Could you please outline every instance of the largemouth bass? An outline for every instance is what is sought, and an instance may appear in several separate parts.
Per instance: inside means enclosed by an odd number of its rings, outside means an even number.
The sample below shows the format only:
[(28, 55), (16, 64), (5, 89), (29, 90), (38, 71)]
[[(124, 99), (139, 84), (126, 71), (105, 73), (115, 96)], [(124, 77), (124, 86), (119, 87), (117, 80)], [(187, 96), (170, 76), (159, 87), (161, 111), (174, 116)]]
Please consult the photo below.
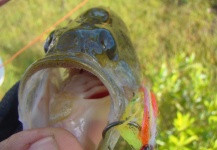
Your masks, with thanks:
[(121, 135), (114, 129), (109, 129), (102, 141), (102, 134), (104, 128), (108, 125), (123, 120), (123, 116), (128, 105), (135, 96), (141, 90), (141, 78), (140, 65), (135, 51), (131, 41), (128, 35), (128, 31), (124, 23), (115, 13), (108, 9), (100, 8), (92, 8), (81, 14), (78, 18), (71, 22), (65, 27), (55, 30), (50, 34), (45, 43), (44, 48), (46, 56), (32, 64), (25, 73), (21, 82), (19, 92), (19, 114), (20, 120), (23, 124), (24, 130), (28, 129), (52, 126), (53, 127), (61, 127), (71, 132), (78, 140), (85, 149), (114, 149)]

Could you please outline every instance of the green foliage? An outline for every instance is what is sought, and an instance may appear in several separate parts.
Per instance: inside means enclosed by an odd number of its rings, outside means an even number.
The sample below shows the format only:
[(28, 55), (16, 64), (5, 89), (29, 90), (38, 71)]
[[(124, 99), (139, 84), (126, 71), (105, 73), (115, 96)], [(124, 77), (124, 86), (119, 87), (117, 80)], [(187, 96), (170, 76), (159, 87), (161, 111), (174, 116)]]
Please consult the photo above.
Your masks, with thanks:
[(152, 7), (152, 12), (158, 20), (152, 20), (147, 16), (146, 21), (148, 30), (146, 32), (147, 45), (143, 44), (143, 48), (146, 50), (144, 55), (139, 55), (144, 68), (144, 74), (149, 80), (158, 99), (159, 109), (159, 126), (158, 131), (159, 133), (157, 141), (159, 149), (165, 150), (184, 149), (216, 149), (216, 142), (217, 136), (216, 129), (217, 105), (216, 82), (217, 84), (216, 73), (217, 57), (216, 48), (217, 40), (216, 35), (217, 33), (215, 27), (213, 27), (216, 17), (214, 6), (214, 2), (194, 0), (196, 1), (186, 1), (181, 5), (173, 1), (174, 3), (167, 1), (163, 3), (159, 1), (155, 1), (157, 8)]
[[(215, 93), (212, 93), (212, 88), (209, 83), (211, 79), (209, 72), (209, 70), (200, 63), (195, 61), (195, 54), (193, 53), (188, 57), (183, 53), (174, 57), (173, 66), (169, 68), (166, 63), (163, 63), (158, 73), (155, 78), (154, 86), (154, 91), (156, 91), (159, 98), (161, 102), (159, 104), (160, 113), (160, 117), (159, 123), (162, 127), (159, 131), (159, 136), (158, 143), (161, 149), (194, 149), (213, 148), (213, 145), (212, 145), (217, 137), (216, 132), (216, 115), (217, 117), (216, 108), (216, 99), (211, 96), (216, 96)], [(213, 142), (211, 145), (211, 141)]]
[[(90, 7), (99, 6), (104, 6), (109, 7), (120, 15), (125, 22), (129, 29), (133, 43), (139, 55), (144, 75), (147, 79), (147, 84), (151, 84), (152, 88), (158, 98), (159, 111), (157, 145), (157, 149), (162, 150), (192, 150), (196, 149), (203, 150), (212, 150), (217, 149), (217, 85), (217, 68), (217, 30), (216, 26), (217, 20), (217, 1), (213, 0), (123, 0), (113, 1), (107, 0), (103, 1), (99, 0), (91, 0), (82, 8), (71, 17), (73, 19), (81, 12)], [(0, 55), (5, 60), (7, 59), (19, 49), (39, 35), (56, 21), (77, 5), (80, 1), (61, 0), (52, 2), (43, 0), (34, 1), (32, 0), (25, 1), (17, 0), (11, 2), (0, 8), (0, 25), (1, 31), (0, 42)], [(42, 40), (30, 48), (6, 67), (6, 72), (5, 81), (0, 91), (0, 97), (17, 81), (18, 81), (28, 66), (33, 62), (43, 56), (43, 43), (45, 36)], [(67, 21), (59, 25), (64, 27)]]

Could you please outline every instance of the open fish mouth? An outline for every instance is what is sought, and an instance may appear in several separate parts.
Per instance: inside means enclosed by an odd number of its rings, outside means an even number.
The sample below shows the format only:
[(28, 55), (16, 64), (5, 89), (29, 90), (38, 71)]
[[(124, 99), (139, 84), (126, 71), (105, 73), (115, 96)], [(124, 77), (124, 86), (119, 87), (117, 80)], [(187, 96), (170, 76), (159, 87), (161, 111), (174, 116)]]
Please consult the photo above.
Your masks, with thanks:
[[(104, 72), (93, 58), (85, 54), (78, 53), (71, 55), (56, 55), (48, 56), (38, 61), (28, 68), (21, 82), (19, 93), (19, 118), (23, 125), (24, 130), (28, 129), (44, 127), (60, 127), (65, 129), (72, 133), (84, 147), (92, 147), (93, 149), (97, 147), (102, 137), (102, 132), (105, 126), (110, 122), (117, 120), (120, 114), (120, 104), (117, 100), (113, 100), (118, 98), (118, 89), (111, 81), (109, 75)], [(119, 107), (115, 108), (115, 105)]]

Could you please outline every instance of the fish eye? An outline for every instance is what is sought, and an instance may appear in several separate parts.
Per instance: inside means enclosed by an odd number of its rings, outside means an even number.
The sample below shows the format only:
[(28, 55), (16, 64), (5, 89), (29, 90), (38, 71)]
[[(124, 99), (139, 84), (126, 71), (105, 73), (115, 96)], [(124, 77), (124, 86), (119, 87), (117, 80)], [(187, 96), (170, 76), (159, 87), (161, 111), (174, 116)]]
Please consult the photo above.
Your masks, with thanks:
[(44, 49), (45, 53), (47, 53), (49, 49), (49, 47), (54, 37), (54, 35), (55, 29), (54, 32), (53, 30), (47, 38), (44, 44)]
[(115, 60), (117, 58), (116, 45), (115, 41), (113, 37), (109, 31), (105, 30), (104, 30), (100, 32), (99, 39), (99, 43), (101, 46), (103, 50), (103, 52), (104, 50), (106, 54), (110, 60)]
[(99, 8), (94, 8), (92, 9), (91, 9), (84, 14), (83, 17), (84, 17), (88, 19), (87, 21), (93, 23), (99, 24), (100, 23), (104, 23), (108, 22), (109, 18), (109, 12), (106, 11), (106, 10)]

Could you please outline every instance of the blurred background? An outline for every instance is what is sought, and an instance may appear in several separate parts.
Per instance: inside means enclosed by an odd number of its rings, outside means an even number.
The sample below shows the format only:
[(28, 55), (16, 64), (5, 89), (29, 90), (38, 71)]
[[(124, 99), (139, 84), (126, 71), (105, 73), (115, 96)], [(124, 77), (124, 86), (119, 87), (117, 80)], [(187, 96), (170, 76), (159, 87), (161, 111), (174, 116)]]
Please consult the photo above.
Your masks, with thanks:
[[(151, 84), (152, 89), (158, 98), (159, 111), (157, 144), (156, 148), (160, 150), (212, 150), (217, 149), (217, 55), (217, 0), (120, 0), (116, 1), (106, 0), (89, 0), (86, 4), (58, 26), (64, 27), (70, 19), (74, 19), (82, 12), (91, 7), (102, 6), (108, 7), (117, 13), (124, 21), (129, 29), (130, 35), (141, 62), (142, 70), (146, 78)], [(13, 54), (33, 40), (58, 20), (83, 1), (81, 0), (55, 0), (51, 1), (45, 0), (12, 0), (0, 7), (0, 56), (4, 62), (9, 59)], [(5, 71), (4, 81), (0, 87), (0, 100), (7, 90), (20, 79), (29, 65), (38, 59), (44, 57), (43, 45), (48, 33), (41, 37), (41, 39), (10, 63), (4, 67)]]

